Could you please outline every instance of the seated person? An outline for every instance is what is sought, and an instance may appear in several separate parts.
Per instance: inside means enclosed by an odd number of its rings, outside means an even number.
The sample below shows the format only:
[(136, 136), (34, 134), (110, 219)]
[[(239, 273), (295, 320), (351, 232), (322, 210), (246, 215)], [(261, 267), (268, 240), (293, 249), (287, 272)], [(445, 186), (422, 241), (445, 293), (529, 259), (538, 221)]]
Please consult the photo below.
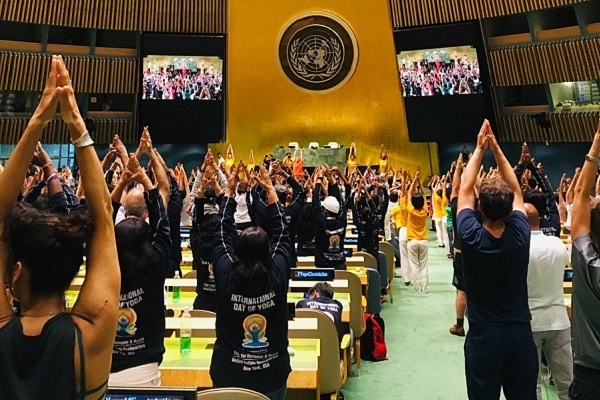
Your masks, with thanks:
[(309, 292), (309, 297), (298, 302), (295, 308), (307, 308), (321, 311), (330, 317), (335, 323), (340, 340), (343, 335), (341, 323), (341, 319), (343, 307), (339, 301), (333, 299), (334, 291), (331, 285), (326, 282), (319, 282), (312, 287)]

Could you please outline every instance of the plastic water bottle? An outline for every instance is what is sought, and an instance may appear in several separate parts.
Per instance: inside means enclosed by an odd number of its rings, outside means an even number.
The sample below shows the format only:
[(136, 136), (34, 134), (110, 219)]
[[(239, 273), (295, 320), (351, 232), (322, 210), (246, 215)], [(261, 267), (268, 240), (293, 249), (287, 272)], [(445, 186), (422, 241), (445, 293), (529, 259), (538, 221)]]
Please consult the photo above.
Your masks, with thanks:
[(191, 352), (192, 328), (192, 324), (191, 315), (189, 311), (189, 307), (185, 307), (183, 313), (181, 317), (180, 326), (180, 353), (187, 353)]
[[(173, 287), (172, 294), (172, 298), (174, 303), (179, 303), (181, 295), (181, 293), (180, 282), (174, 282)], [(180, 278), (179, 271), (176, 271), (175, 274), (174, 278), (175, 280), (179, 280)]]

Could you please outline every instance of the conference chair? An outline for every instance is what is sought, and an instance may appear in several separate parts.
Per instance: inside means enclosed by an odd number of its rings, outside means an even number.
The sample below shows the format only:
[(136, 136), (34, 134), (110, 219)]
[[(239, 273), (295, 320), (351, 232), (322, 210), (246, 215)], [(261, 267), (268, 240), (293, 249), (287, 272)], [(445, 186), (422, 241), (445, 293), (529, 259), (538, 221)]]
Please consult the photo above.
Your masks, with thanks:
[(229, 387), (231, 388), (219, 388), (204, 390), (199, 392), (197, 396), (197, 400), (228, 400), (232, 399), (241, 400), (268, 400), (268, 397), (260, 393), (248, 389)]
[(295, 142), (289, 142), (288, 144), (288, 148), (293, 148), (297, 149), (301, 147), (300, 146), (299, 143), (294, 141)]
[(350, 344), (350, 335), (345, 333), (340, 344), (338, 333), (335, 325), (331, 317), (318, 310), (308, 309), (296, 309), (295, 318), (316, 318), (318, 322), (318, 330), (289, 330), (288, 334), (290, 338), (320, 339), (319, 374), (319, 383), (321, 395), (326, 395), (332, 399), (337, 399), (338, 393), (342, 385), (346, 382), (348, 366), (351, 362), (349, 354)]
[(367, 268), (372, 268), (376, 270), (378, 269), (378, 261), (374, 256), (369, 253), (361, 251), (357, 251), (353, 253), (353, 256), (362, 256), (364, 260), (364, 265), (361, 265)]
[(185, 279), (196, 279), (197, 277), (197, 271), (195, 270), (193, 270), (188, 272), (182, 277)]
[(308, 146), (311, 149), (319, 149), (319, 143), (317, 142), (310, 142)]
[[(346, 288), (336, 288), (336, 292), (349, 293), (350, 295), (350, 319), (349, 326), (353, 333), (353, 339), (352, 348), (356, 360), (357, 370), (357, 377), (360, 373), (361, 362), (360, 355), (360, 338), (365, 330), (364, 310), (366, 306), (366, 302), (363, 303), (362, 288), (360, 278), (355, 273), (344, 270), (335, 270), (335, 280), (345, 280), (349, 283)], [(349, 362), (349, 368), (348, 375), (350, 372), (351, 366)]]
[[(192, 337), (216, 337), (216, 327), (212, 323), (210, 328), (202, 329), (192, 329)], [(190, 310), (190, 315), (194, 318), (203, 318), (212, 319), (214, 322), (216, 318), (216, 313), (211, 311), (203, 310)], [(179, 335), (177, 332), (177, 336)]]
[(381, 292), (380, 275), (378, 271), (374, 269), (370, 268), (366, 268), (367, 278), (368, 278), (367, 295), (367, 313), (372, 314), (379, 314), (381, 311)]
[(340, 148), (340, 144), (337, 142), (330, 142), (325, 146), (333, 149), (338, 149)]
[(386, 241), (380, 241), (379, 244), (379, 250), (384, 252), (386, 256), (387, 266), (387, 275), (388, 281), (387, 285), (389, 293), (390, 298), (390, 302), (393, 303), (393, 288), (392, 281), (395, 275), (395, 262), (394, 264), (395, 256), (395, 252), (394, 248), (392, 244)]

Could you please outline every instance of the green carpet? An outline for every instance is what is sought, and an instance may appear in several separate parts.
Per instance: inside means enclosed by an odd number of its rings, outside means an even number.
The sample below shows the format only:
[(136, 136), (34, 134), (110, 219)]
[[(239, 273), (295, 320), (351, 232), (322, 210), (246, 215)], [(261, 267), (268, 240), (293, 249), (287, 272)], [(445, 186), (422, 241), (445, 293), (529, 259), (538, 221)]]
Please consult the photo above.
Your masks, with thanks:
[[(463, 349), (464, 339), (449, 334), (448, 329), (456, 320), (454, 308), (455, 288), (451, 285), (452, 273), (452, 261), (446, 257), (445, 248), (438, 248), (435, 239), (435, 233), (431, 232), (429, 239), (429, 294), (414, 294), (412, 286), (406, 287), (401, 278), (394, 279), (394, 303), (386, 302), (381, 313), (386, 325), (386, 342), (388, 350), (388, 360), (380, 362), (371, 362), (363, 361), (359, 377), (350, 377), (342, 389), (346, 400), (446, 400), (467, 399), (465, 378)], [(553, 386), (545, 385), (543, 400), (557, 400)]]

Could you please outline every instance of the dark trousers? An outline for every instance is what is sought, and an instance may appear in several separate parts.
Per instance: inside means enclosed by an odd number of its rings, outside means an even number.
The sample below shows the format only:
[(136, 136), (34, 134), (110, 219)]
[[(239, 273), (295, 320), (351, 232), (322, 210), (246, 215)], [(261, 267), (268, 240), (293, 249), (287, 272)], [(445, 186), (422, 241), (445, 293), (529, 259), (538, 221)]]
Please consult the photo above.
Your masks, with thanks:
[(600, 370), (582, 366), (574, 363), (573, 377), (573, 381), (569, 391), (570, 400), (597, 400), (600, 396)]
[(476, 324), (469, 322), (469, 329), (465, 343), (465, 363), (468, 398), (474, 400), (498, 400), (502, 389), (507, 400), (536, 400), (536, 390), (538, 370), (538, 360), (536, 348), (529, 324), (498, 324), (494, 325)]

